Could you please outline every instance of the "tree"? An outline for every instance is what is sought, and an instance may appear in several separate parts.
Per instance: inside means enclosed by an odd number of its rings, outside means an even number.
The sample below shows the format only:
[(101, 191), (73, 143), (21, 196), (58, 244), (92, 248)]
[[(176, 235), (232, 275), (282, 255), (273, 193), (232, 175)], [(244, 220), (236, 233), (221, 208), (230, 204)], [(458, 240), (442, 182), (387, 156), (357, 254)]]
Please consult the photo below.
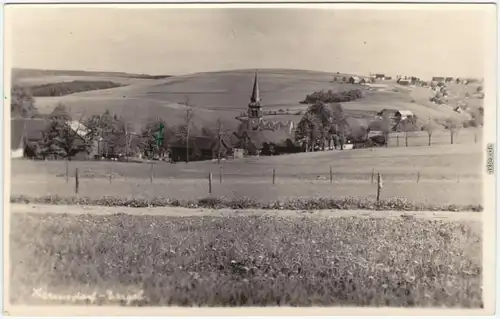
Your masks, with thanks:
[(385, 146), (387, 149), (388, 145), (389, 135), (392, 131), (392, 124), (389, 115), (386, 113), (384, 113), (382, 117), (382, 119), (380, 123), (380, 128), (382, 132), (384, 137)]
[(18, 117), (29, 118), (33, 117), (38, 116), (38, 111), (36, 107), (35, 108), (35, 103), (34, 99), (28, 91), (28, 90), (20, 86), (14, 85), (11, 90), (11, 117)]
[(54, 155), (57, 157), (64, 157), (69, 160), (78, 153), (89, 150), (92, 145), (92, 140), (90, 136), (84, 135), (82, 133), (82, 127), (79, 121), (76, 127), (72, 127), (71, 121), (71, 117), (67, 111), (66, 107), (62, 104), (58, 104), (55, 109), (49, 117), (50, 123), (47, 129), (42, 133), (43, 137), (41, 145), (41, 152), (44, 158), (50, 155)]
[(423, 129), (427, 132), (428, 136), (428, 146), (431, 146), (432, 135), (433, 133), (437, 128), (437, 124), (434, 121), (433, 122), (429, 116), (429, 122), (425, 125), (424, 125)]
[(306, 152), (310, 150), (314, 152), (314, 145), (317, 138), (320, 134), (319, 130), (320, 126), (315, 116), (309, 112), (306, 112), (297, 125), (295, 132), (295, 140), (298, 142), (303, 142), (305, 145), (305, 150)]
[(419, 129), (418, 128), (416, 124), (416, 120), (417, 120), (416, 116), (411, 116), (411, 115), (406, 118), (400, 121), (396, 126), (396, 130), (400, 132), (404, 132), (405, 138), (405, 146), (408, 147), (408, 137), (410, 133), (415, 131)]
[(450, 134), (450, 143), (453, 144), (454, 144), (454, 137), (458, 132), (460, 128), (460, 124), (459, 123), (456, 119), (452, 118), (448, 118), (445, 123), (446, 127), (449, 130)]
[(217, 121), (217, 130), (216, 134), (217, 140), (217, 156), (218, 164), (220, 164), (221, 159), (222, 147), (224, 142), (224, 138), (228, 136), (230, 134), (230, 130), (225, 129), (222, 120), (219, 118)]
[(185, 129), (185, 133), (186, 153), (186, 163), (190, 162), (189, 161), (189, 144), (190, 132), (191, 124), (193, 117), (193, 113), (192, 108), (189, 103), (189, 99), (186, 95), (184, 103), (185, 107), (185, 118), (184, 116), (185, 123), (184, 121)]

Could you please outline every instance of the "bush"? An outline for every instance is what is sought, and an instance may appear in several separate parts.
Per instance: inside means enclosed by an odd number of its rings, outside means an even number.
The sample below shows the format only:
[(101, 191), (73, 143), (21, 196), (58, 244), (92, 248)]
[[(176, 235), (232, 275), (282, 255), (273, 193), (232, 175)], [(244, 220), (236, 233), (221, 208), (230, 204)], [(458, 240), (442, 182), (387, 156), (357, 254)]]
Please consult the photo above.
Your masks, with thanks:
[(323, 197), (294, 199), (283, 202), (278, 201), (269, 203), (259, 202), (252, 198), (242, 198), (230, 200), (222, 198), (209, 197), (197, 200), (183, 201), (159, 197), (151, 199), (122, 197), (103, 197), (96, 200), (84, 197), (79, 197), (75, 196), (71, 197), (51, 196), (40, 197), (34, 198), (21, 195), (19, 196), (11, 197), (11, 203), (21, 203), (26, 204), (31, 203), (65, 205), (89, 205), (115, 207), (178, 207), (219, 209), (223, 208), (240, 209), (265, 209), (276, 210), (282, 209), (291, 210), (336, 209), (393, 210), (400, 210), (405, 211), (410, 210), (419, 211), (423, 210), (434, 211), (472, 211), (479, 212), (483, 210), (482, 205), (468, 205), (464, 206), (446, 205), (426, 205), (416, 204), (404, 198), (386, 198), (378, 202), (372, 198), (362, 197), (324, 198)]
[(302, 104), (313, 104), (317, 102), (330, 103), (335, 103), (353, 101), (362, 98), (363, 94), (361, 90), (357, 89), (345, 91), (339, 92), (333, 92), (330, 90), (326, 92), (324, 91), (315, 92), (311, 94), (306, 96), (305, 100), (300, 102)]

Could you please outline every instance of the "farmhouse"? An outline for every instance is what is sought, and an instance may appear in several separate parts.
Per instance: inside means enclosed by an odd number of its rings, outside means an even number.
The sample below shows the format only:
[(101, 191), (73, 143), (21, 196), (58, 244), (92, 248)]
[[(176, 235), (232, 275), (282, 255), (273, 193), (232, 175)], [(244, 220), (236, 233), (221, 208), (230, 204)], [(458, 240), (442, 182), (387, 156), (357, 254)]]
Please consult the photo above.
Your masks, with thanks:
[[(44, 132), (48, 129), (50, 122), (45, 119), (31, 119), (17, 118), (11, 120), (11, 158), (24, 158), (22, 157), (35, 158), (38, 156), (36, 146), (38, 144), (42, 141)], [(89, 131), (82, 124), (77, 121), (72, 121), (67, 123), (69, 129), (74, 132), (77, 139), (75, 143), (80, 143), (85, 142), (84, 136)], [(72, 157), (75, 159), (90, 159), (93, 155), (91, 151), (90, 153), (85, 152), (81, 152)]]
[[(188, 150), (186, 148), (186, 142), (180, 138), (175, 139), (168, 144), (168, 148), (171, 160), (175, 162), (186, 161), (186, 150), (189, 154), (189, 161), (195, 161), (210, 160), (218, 157), (219, 146), (219, 142), (213, 138), (204, 136), (196, 136), (189, 139), (188, 146)], [(233, 148), (230, 141), (222, 138), (220, 149), (221, 157), (225, 157), (232, 154)]]
[(31, 119), (17, 118), (11, 120), (11, 158), (15, 158), (32, 157), (33, 155), (31, 151), (29, 146), (31, 142), (40, 142), (43, 138), (43, 131), (47, 128), (48, 124), (47, 120), (41, 119)]
[(394, 118), (398, 121), (403, 120), (409, 117), (413, 117), (414, 115), (411, 111), (405, 110), (399, 110), (394, 114)]
[(357, 76), (351, 76), (348, 80), (349, 83), (354, 84), (361, 84), (366, 82), (367, 81), (363, 78), (361, 78)]
[(375, 74), (375, 78), (378, 79), (384, 80), (385, 78), (385, 74)]

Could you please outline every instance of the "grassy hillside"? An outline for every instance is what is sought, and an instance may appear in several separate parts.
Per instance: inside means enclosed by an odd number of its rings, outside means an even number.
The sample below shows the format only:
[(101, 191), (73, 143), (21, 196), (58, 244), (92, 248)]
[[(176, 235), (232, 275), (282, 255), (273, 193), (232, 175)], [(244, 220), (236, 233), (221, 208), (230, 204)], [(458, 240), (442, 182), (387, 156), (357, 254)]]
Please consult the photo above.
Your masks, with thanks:
[[(61, 72), (17, 75), (16, 82), (26, 84), (60, 82), (62, 78), (76, 80), (86, 78), (108, 80), (128, 86), (110, 89), (78, 93), (60, 97), (36, 97), (36, 104), (41, 112), (50, 112), (59, 101), (66, 104), (77, 117), (83, 114), (87, 116), (103, 112), (106, 108), (135, 122), (142, 122), (150, 118), (161, 117), (168, 120), (169, 124), (174, 125), (181, 122), (184, 114), (184, 107), (179, 104), (188, 100), (195, 110), (194, 122), (199, 126), (215, 122), (218, 117), (237, 123), (234, 117), (246, 110), (251, 92), (254, 70), (234, 70), (230, 71), (198, 73), (161, 79), (139, 79), (119, 73), (68, 73)], [(376, 113), (384, 108), (393, 108), (413, 111), (420, 119), (454, 117), (461, 118), (465, 117), (447, 108), (429, 104), (423, 99), (418, 99), (415, 103), (410, 90), (401, 88), (395, 92), (393, 88), (395, 84), (391, 82), (386, 89), (370, 88), (359, 85), (332, 82), (333, 77), (346, 76), (341, 74), (312, 71), (268, 69), (259, 71), (259, 81), (264, 111), (276, 111), (282, 109), (294, 112), (305, 109), (309, 106), (298, 103), (307, 95), (315, 91), (325, 90), (340, 91), (355, 88), (361, 89), (365, 92), (366, 98), (342, 104), (347, 114), (366, 124)], [(288, 119), (299, 120), (301, 115), (284, 115)], [(278, 114), (274, 119), (281, 118)]]

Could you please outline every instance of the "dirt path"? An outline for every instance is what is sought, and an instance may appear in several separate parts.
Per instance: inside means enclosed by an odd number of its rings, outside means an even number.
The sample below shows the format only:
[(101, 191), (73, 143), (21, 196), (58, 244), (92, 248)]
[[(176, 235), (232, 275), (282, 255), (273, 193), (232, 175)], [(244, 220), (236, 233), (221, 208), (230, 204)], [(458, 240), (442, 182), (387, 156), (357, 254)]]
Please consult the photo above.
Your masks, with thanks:
[(222, 209), (208, 209), (200, 208), (196, 209), (173, 207), (159, 207), (141, 208), (119, 207), (92, 206), (60, 205), (28, 204), (11, 204), (11, 213), (29, 213), (42, 214), (46, 213), (59, 214), (83, 214), (110, 215), (120, 213), (134, 215), (155, 215), (181, 217), (186, 216), (235, 216), (258, 215), (300, 217), (304, 216), (329, 218), (330, 217), (345, 217), (349, 216), (366, 217), (391, 218), (421, 218), (435, 220), (464, 221), (472, 221), (481, 222), (482, 218), (482, 213), (476, 212), (441, 212), (419, 211), (379, 211), (357, 210), (316, 210), (312, 211), (300, 210), (262, 210), (258, 209), (246, 210)]

